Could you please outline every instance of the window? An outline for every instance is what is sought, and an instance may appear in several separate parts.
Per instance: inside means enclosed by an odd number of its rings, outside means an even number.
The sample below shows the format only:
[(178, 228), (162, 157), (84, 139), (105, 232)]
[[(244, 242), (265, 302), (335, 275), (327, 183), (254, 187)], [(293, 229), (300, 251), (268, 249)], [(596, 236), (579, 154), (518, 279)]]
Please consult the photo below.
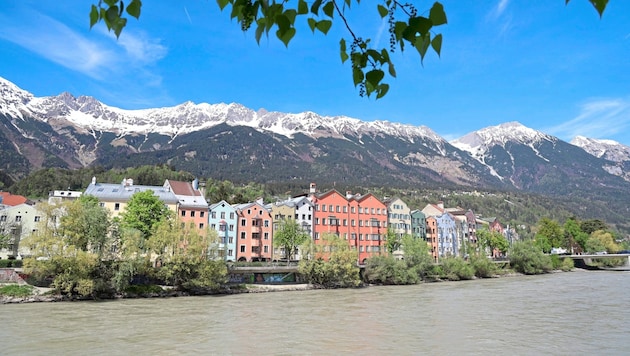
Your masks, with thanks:
[(105, 204), (102, 202), (100, 202), (99, 205), (101, 207), (105, 207)]
[(203, 229), (204, 227), (204, 223), (199, 223), (199, 229)]
[(269, 227), (269, 220), (264, 220), (264, 227)]
[(120, 210), (120, 203), (115, 203), (114, 208), (115, 212), (116, 211)]
[(233, 236), (229, 236), (228, 240), (230, 244), (233, 244), (234, 243), (234, 239)]
[(216, 224), (212, 223), (214, 224), (211, 224), (211, 229), (216, 230)]
[(354, 226), (352, 227), (356, 226), (355, 221), (354, 219), (351, 219), (351, 226)]
[(268, 253), (269, 251), (269, 247), (270, 246), (266, 245), (264, 247), (264, 253)]
[(326, 205), (322, 205), (322, 211), (325, 212), (326, 212)]
[(246, 237), (246, 232), (241, 232), (241, 239), (245, 239)]
[(245, 253), (246, 249), (246, 246), (245, 245), (241, 245), (240, 247), (240, 251), (241, 253)]
[(337, 205), (336, 208), (336, 212), (339, 212), (337, 213), (341, 212), (341, 209), (339, 205)]
[(347, 219), (343, 219), (343, 226), (347, 226)]
[(224, 213), (226, 212), (221, 212), (220, 214), (220, 218), (223, 219), (225, 219), (226, 214)]
[(35, 216), (34, 218), (34, 222), (39, 222), (41, 220), (41, 216)]
[(259, 253), (260, 249), (259, 250), (259, 246), (252, 246), (251, 248), (251, 252), (254, 253)]
[(314, 237), (315, 240), (319, 240), (319, 233), (317, 232), (315, 232)]
[(7, 215), (4, 215), (0, 216), (0, 222), (6, 222), (7, 220)]
[(229, 226), (229, 231), (234, 231), (234, 226), (235, 225), (231, 224)]
[(216, 212), (214, 211), (212, 212), (211, 213), (211, 217), (212, 219), (216, 219)]
[(186, 216), (186, 211), (184, 210), (181, 211), (181, 216), (184, 217)]
[(204, 217), (205, 215), (205, 211), (201, 211), (200, 213), (200, 217)]
[(355, 213), (355, 208), (353, 205), (351, 208), (351, 213)]
[(234, 250), (230, 249), (228, 251), (228, 256), (233, 256), (233, 251)]
[(195, 217), (195, 211), (191, 211), (190, 213), (190, 217)]
[(246, 219), (241, 219), (241, 226), (246, 226)]
[(230, 212), (230, 219), (234, 219), (234, 212)]
[(226, 225), (224, 224), (219, 224), (219, 231), (223, 232), (226, 231)]
[(331, 205), (333, 204), (329, 205), (329, 211), (331, 212), (335, 211), (333, 209), (333, 205)]
[(269, 239), (269, 234), (270, 233), (266, 232), (264, 234), (264, 239), (267, 240)]
[(314, 224), (317, 225), (319, 225), (319, 218), (315, 218)]
[(20, 215), (16, 215), (18, 216), (15, 216), (15, 222), (21, 222), (22, 217)]

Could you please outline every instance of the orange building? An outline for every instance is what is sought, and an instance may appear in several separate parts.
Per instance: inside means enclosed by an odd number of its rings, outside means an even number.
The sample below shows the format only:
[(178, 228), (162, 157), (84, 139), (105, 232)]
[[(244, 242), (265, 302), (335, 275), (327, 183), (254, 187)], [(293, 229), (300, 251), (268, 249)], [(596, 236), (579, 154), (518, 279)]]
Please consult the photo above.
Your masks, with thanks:
[(262, 201), (253, 203), (239, 204), (233, 205), (236, 211), (237, 219), (237, 252), (236, 256), (238, 261), (270, 261), (272, 258), (272, 218), (271, 213), (262, 205)]
[(334, 189), (320, 194), (316, 193), (316, 186), (312, 183), (309, 198), (314, 203), (313, 236), (316, 245), (324, 234), (334, 234), (347, 241), (350, 246), (358, 250), (358, 262), (362, 264), (369, 257), (386, 253), (385, 240), (387, 229), (387, 206), (372, 194), (360, 195), (352, 195), (349, 191), (345, 196)]
[(178, 214), (181, 221), (186, 224), (193, 223), (196, 228), (201, 232), (204, 232), (208, 226), (208, 211), (209, 207), (203, 193), (198, 186), (198, 180), (196, 179), (192, 182), (187, 182), (171, 180), (166, 180), (164, 184), (165, 189), (174, 193), (178, 200)]

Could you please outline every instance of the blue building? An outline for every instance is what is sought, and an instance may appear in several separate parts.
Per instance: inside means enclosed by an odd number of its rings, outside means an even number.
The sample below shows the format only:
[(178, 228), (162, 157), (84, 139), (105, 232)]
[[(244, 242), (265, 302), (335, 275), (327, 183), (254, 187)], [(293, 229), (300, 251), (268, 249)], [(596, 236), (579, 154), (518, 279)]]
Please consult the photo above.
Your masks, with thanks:
[(219, 243), (219, 250), (222, 257), (227, 261), (236, 261), (236, 255), (235, 251), (236, 247), (237, 227), (237, 216), (235, 208), (224, 200), (223, 200), (215, 204), (210, 205), (208, 217), (208, 226), (217, 232), (220, 240)]

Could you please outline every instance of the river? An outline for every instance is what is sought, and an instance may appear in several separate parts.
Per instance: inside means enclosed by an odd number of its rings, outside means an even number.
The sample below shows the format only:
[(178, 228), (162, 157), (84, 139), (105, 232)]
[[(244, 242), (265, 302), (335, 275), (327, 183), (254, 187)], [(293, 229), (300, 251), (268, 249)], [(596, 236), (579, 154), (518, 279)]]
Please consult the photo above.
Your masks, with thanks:
[(630, 355), (630, 272), (577, 271), (536, 276), (521, 276), (471, 281), (433, 283), (410, 286), (373, 287), (358, 289), (322, 290), (154, 299), (134, 299), (99, 302), (73, 302), (0, 305), (0, 355), (177, 355), (188, 354), (245, 355), (336, 355), (345, 354), (368, 355), (484, 355), (495, 354), (518, 355)]

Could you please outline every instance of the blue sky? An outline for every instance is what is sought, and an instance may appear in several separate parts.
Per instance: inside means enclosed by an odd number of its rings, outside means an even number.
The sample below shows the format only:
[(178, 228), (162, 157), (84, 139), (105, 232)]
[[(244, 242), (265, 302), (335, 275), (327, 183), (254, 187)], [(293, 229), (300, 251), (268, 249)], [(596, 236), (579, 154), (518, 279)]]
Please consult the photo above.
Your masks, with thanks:
[[(297, 34), (287, 49), (273, 36), (256, 44), (253, 31), (245, 33), (211, 0), (145, 1), (140, 20), (132, 19), (118, 40), (101, 25), (89, 30), (89, 1), (66, 0), (63, 7), (52, 1), (4, 0), (0, 7), (0, 75), (37, 96), (57, 95), (62, 92), (93, 96), (107, 104), (128, 109), (171, 106), (187, 101), (212, 103), (237, 102), (255, 110), (290, 112), (312, 111), (324, 115), (344, 115), (367, 121), (380, 120), (427, 126), (449, 140), (484, 127), (515, 121), (568, 141), (577, 135), (615, 140), (630, 146), (630, 2), (621, 0), (611, 1), (602, 20), (587, 0), (573, 0), (566, 6), (564, 0), (526, 1), (476, 1), (442, 0), (449, 23), (440, 30), (444, 37), (441, 57), (429, 52), (423, 66), (415, 49), (393, 55), (399, 78), (389, 79), (390, 91), (383, 99), (361, 98), (353, 84), (349, 62), (342, 64), (339, 57), (339, 38), (349, 37), (341, 22), (336, 22), (328, 35), (314, 34), (304, 25), (299, 25)], [(376, 1), (363, 1), (353, 8), (348, 19), (354, 31), (384, 46), (388, 43), (387, 28), (376, 12)], [(415, 1), (419, 10), (430, 9), (432, 1)]]

